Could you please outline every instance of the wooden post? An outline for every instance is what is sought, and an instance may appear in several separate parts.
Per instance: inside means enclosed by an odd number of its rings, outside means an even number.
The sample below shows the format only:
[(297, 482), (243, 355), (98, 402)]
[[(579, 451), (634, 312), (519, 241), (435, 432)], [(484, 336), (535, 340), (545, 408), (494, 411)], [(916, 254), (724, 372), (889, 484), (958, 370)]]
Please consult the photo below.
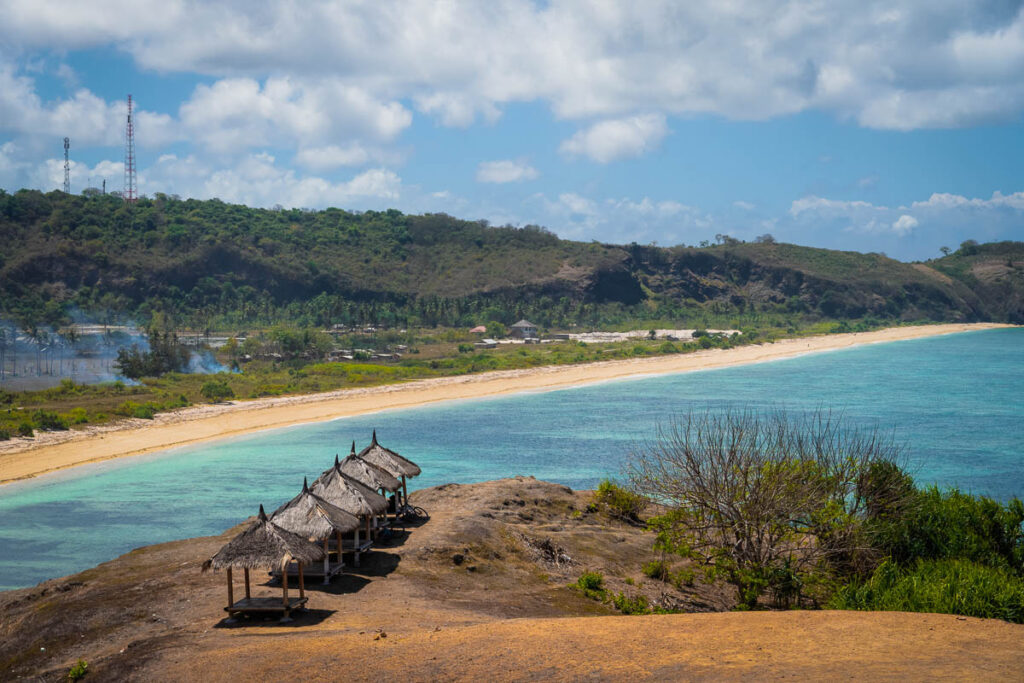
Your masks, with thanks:
[(250, 599), (250, 576), (249, 569), (245, 567), (244, 571), (245, 589), (245, 593), (246, 599)]
[(405, 475), (402, 474), (403, 504), (407, 505), (408, 503), (407, 484)]
[(302, 598), (304, 597), (304, 579), (303, 564), (300, 560), (298, 563), (299, 587), (299, 597)]
[(323, 580), (323, 584), (329, 584), (330, 569), (329, 556), (329, 541), (327, 535), (323, 540), (323, 548), (324, 554), (323, 569), (324, 575)]
[(336, 530), (336, 538), (337, 550), (339, 569), (342, 569), (344, 566), (343, 562), (342, 549), (342, 533)]
[(228, 566), (226, 576), (227, 574), (228, 600), (228, 608), (234, 605), (233, 593), (232, 569)]
[(288, 598), (288, 570), (290, 566), (290, 560), (284, 560), (282, 563), (282, 570), (283, 602), (285, 610), (285, 616), (287, 619), (288, 613), (288, 607), (289, 603)]
[[(368, 540), (371, 536), (371, 529), (370, 525), (371, 525), (370, 517), (369, 515), (365, 517), (366, 536)], [(372, 516), (372, 511), (371, 514)]]
[(357, 526), (354, 532), (354, 565), (358, 567), (360, 564), (359, 539), (359, 529)]

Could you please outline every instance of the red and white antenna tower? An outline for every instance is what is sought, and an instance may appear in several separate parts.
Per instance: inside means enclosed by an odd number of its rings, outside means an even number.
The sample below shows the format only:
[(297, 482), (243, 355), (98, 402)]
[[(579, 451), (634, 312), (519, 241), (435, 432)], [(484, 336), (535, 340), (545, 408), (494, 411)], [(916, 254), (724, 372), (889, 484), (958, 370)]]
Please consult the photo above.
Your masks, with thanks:
[(124, 184), (123, 198), (126, 203), (133, 204), (137, 199), (137, 187), (136, 178), (135, 155), (134, 127), (132, 115), (132, 97), (129, 93), (128, 98), (125, 151)]

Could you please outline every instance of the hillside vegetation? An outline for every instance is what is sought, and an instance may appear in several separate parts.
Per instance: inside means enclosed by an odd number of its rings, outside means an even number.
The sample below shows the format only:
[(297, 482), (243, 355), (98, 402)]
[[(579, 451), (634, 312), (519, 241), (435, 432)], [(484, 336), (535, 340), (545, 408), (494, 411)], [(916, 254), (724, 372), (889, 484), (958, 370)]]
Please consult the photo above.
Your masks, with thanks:
[(598, 244), (562, 240), (540, 227), (494, 227), (441, 214), (406, 215), (395, 210), (362, 212), (252, 209), (215, 200), (183, 200), (159, 194), (130, 208), (114, 196), (82, 196), (24, 190), (12, 194), (0, 192), (0, 314), (22, 325), (63, 324), (75, 308), (95, 317), (127, 318), (148, 324), (158, 312), (172, 325), (199, 328), (270, 324), (285, 321), (301, 325), (360, 324), (407, 326), (464, 326), (495, 321), (507, 324), (527, 316), (544, 327), (609, 326), (631, 322), (690, 319), (697, 325), (729, 317), (744, 323), (783, 326), (810, 319), (854, 319), (1024, 322), (1024, 243), (966, 244), (957, 252), (926, 264), (907, 264), (876, 254), (831, 251), (770, 242), (742, 243), (725, 237), (722, 244), (704, 248)]

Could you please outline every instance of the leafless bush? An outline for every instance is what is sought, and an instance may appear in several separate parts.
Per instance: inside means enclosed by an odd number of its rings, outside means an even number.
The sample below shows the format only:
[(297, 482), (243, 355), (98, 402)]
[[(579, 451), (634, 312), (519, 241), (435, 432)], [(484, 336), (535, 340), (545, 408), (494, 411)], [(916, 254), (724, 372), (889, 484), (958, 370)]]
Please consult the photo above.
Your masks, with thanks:
[(864, 431), (848, 426), (827, 410), (796, 416), (782, 411), (734, 410), (726, 413), (687, 414), (658, 429), (655, 438), (636, 449), (629, 460), (628, 477), (634, 491), (668, 507), (669, 512), (650, 521), (658, 533), (657, 548), (701, 561), (713, 573), (736, 585), (741, 605), (753, 606), (764, 591), (770, 589), (778, 603), (785, 604), (800, 597), (808, 582), (822, 581), (836, 565), (872, 561), (860, 528), (867, 511), (888, 495), (871, 473), (896, 465), (901, 455), (893, 440), (876, 430)]

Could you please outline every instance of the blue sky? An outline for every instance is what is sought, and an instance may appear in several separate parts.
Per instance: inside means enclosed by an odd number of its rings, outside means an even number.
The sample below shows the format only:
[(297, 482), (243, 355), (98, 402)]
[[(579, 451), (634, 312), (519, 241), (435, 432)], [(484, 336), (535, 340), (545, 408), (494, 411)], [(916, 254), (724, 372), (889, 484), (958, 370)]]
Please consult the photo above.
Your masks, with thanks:
[(108, 189), (122, 189), (125, 96), (136, 100), (139, 190), (265, 206), (426, 211), (513, 225), (540, 224), (570, 239), (692, 245), (724, 233), (746, 240), (769, 232), (780, 240), (833, 248), (878, 251), (900, 259), (926, 259), (965, 240), (1024, 239), (1024, 19), (1019, 2), (603, 2), (500, 0), (484, 3), (314, 1), (220, 2), (118, 0), (97, 3), (0, 1), (0, 187), (54, 189), (63, 184), (62, 138), (71, 137), (73, 192), (106, 179)]

